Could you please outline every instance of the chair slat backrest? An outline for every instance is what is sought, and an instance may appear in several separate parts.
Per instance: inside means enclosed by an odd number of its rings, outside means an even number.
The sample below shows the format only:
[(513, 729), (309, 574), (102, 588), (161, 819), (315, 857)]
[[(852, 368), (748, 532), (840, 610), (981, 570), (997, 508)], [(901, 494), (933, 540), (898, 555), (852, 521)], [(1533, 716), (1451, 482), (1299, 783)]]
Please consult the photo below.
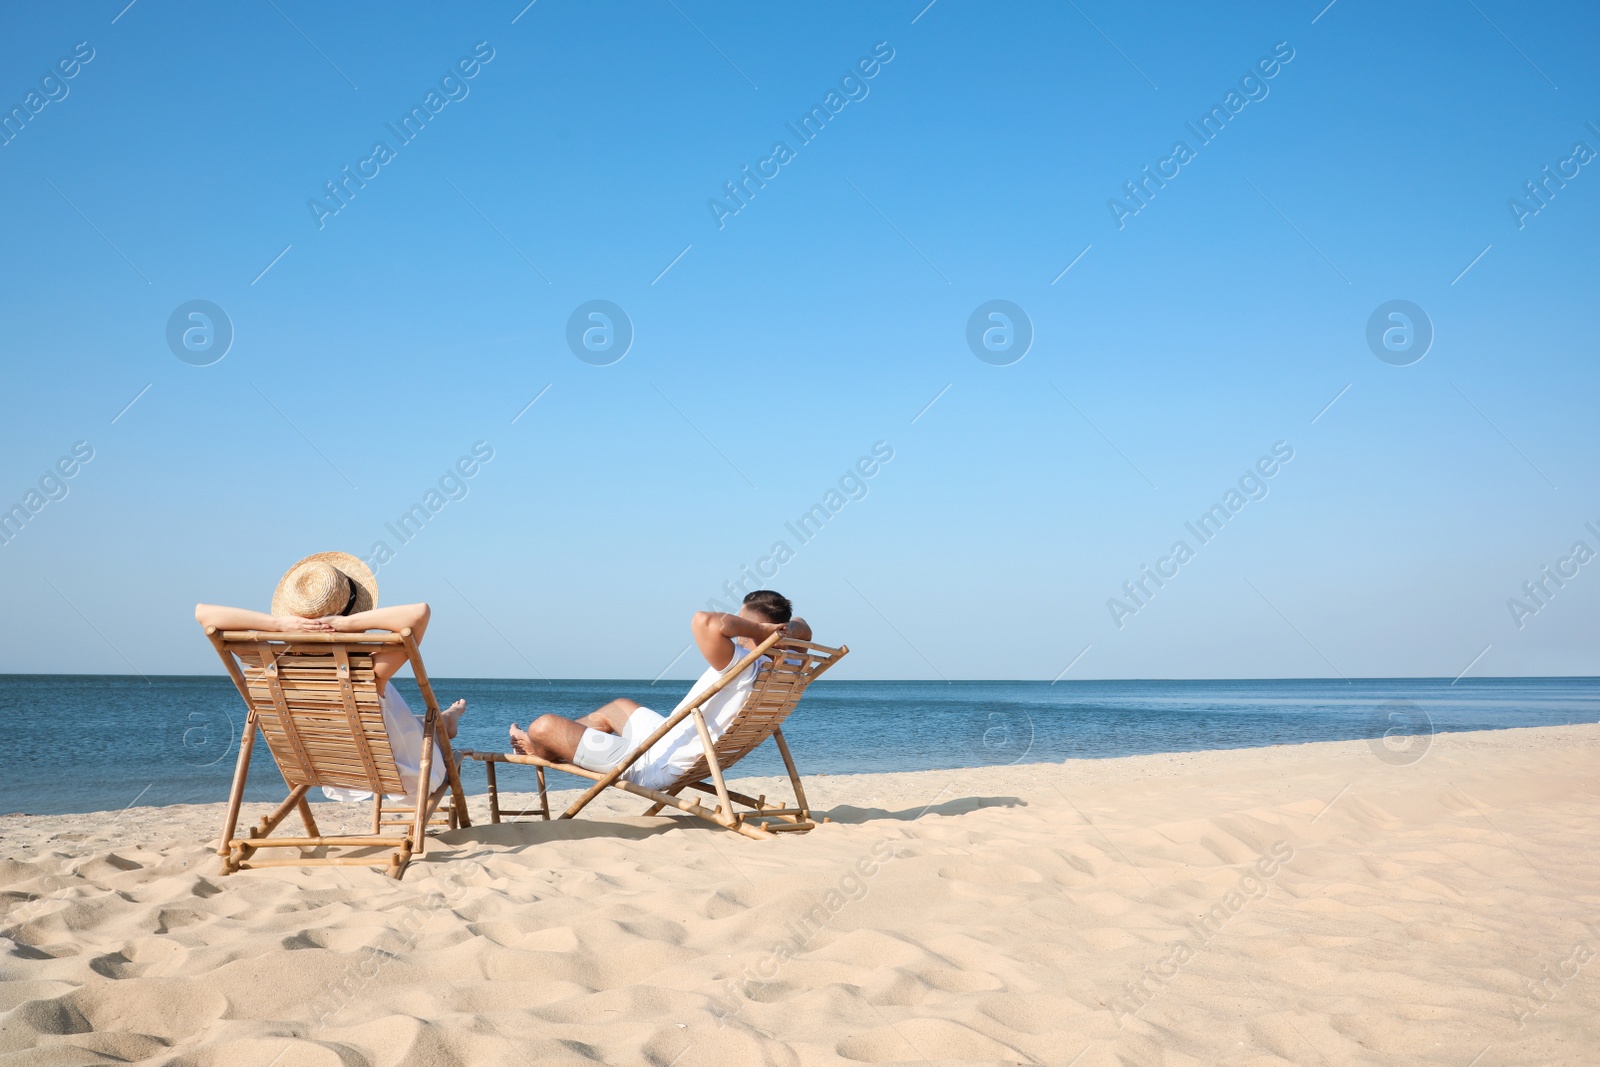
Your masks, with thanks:
[(293, 640), (270, 640), (263, 634), (234, 637), (231, 633), (222, 637), (218, 651), (237, 657), (250, 710), (289, 786), (331, 786), (391, 794), (405, 793), (391, 750), (373, 672), (373, 655), (386, 644), (362, 639), (308, 644)]
[[(759, 667), (752, 689), (729, 725), (713, 746), (720, 767), (725, 771), (773, 735), (795, 709), (809, 684), (846, 654), (848, 648), (832, 648), (791, 638), (780, 641), (769, 650), (770, 661)], [(663, 791), (669, 792), (690, 783), (703, 781), (711, 771), (703, 754), (695, 764)]]

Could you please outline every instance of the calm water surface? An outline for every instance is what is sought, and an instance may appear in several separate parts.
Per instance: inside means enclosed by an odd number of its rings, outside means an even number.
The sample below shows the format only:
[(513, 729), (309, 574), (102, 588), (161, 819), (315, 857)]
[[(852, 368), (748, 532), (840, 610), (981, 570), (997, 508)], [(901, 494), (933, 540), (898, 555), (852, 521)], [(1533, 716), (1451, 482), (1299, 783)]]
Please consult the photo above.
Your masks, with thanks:
[[(784, 730), (803, 774), (935, 769), (1366, 738), (1405, 734), (1567, 724), (1600, 720), (1600, 678), (1447, 680), (1449, 679), (1075, 682), (817, 682)], [(0, 812), (59, 813), (226, 800), (245, 706), (226, 677), (0, 676)], [(687, 682), (435, 679), (435, 691), (444, 704), (461, 696), (470, 701), (458, 745), (504, 751), (507, 724), (547, 712), (578, 716), (617, 696), (627, 696), (665, 713), (687, 692)], [(263, 745), (257, 746), (247, 795), (253, 800), (281, 800), (284, 785)], [(742, 774), (781, 774), (781, 761), (770, 743), (740, 764)], [(469, 764), (463, 781), (470, 793), (484, 791), (482, 766)], [(413, 708), (423, 707), (411, 681), (400, 679), (401, 690)], [(557, 773), (551, 785), (572, 786), (579, 781)]]

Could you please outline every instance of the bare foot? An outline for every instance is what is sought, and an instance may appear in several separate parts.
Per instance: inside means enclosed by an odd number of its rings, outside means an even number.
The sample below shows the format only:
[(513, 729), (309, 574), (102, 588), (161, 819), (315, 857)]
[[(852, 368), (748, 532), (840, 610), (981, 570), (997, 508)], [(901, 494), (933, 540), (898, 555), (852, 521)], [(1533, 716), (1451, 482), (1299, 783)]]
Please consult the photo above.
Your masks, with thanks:
[(440, 721), (443, 725), (448, 739), (454, 739), (457, 735), (459, 720), (466, 710), (466, 701), (462, 699), (457, 701), (441, 713)]
[(510, 735), (512, 747), (517, 753), (527, 755), (535, 755), (532, 742), (525, 731), (519, 728), (517, 724), (512, 723), (510, 727)]

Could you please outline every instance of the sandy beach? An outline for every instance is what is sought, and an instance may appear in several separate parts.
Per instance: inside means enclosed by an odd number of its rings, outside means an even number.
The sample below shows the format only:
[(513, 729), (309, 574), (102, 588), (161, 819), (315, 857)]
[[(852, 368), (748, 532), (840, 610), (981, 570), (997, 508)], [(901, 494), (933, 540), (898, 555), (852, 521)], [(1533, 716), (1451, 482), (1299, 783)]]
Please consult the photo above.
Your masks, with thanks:
[[(1429, 1064), (1482, 1067), (1600, 1063), (1600, 858), (1592, 839), (1600, 818), (1600, 725), (1437, 735), (1421, 755), (1347, 742), (982, 769), (809, 778), (811, 804), (833, 820), (811, 834), (764, 841), (639, 814), (643, 802), (612, 796), (574, 822), (481, 825), (439, 836), (399, 884), (365, 869), (246, 872), (221, 879), (212, 846), (221, 804), (0, 819), (0, 1064), (369, 1065), (434, 1064), (1062, 1064)], [(317, 807), (325, 826), (363, 824), (365, 809)], [(744, 779), (745, 791), (778, 793), (775, 780)], [(482, 769), (468, 768), (467, 789), (482, 790)]]

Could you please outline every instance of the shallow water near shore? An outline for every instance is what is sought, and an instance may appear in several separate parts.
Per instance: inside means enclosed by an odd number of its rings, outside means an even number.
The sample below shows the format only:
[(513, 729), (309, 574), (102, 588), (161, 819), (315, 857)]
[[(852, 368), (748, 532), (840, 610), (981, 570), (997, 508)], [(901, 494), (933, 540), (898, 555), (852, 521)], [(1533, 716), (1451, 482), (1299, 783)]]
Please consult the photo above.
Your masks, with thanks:
[[(954, 682), (822, 681), (814, 685), (785, 731), (803, 774), (840, 774), (970, 767), (1384, 737), (1460, 731), (1594, 722), (1600, 718), (1600, 678), (1481, 679), (1168, 681), (960, 681)], [(46, 814), (224, 800), (233, 773), (244, 705), (226, 677), (0, 675), (0, 811)], [(619, 695), (666, 713), (687, 690), (686, 682), (434, 679), (440, 701), (469, 700), (457, 747), (504, 751), (507, 725), (547, 712), (578, 716)], [(257, 747), (247, 796), (253, 800), (281, 799), (283, 784), (263, 746)], [(740, 775), (781, 774), (777, 753), (769, 744), (740, 764)], [(470, 793), (483, 791), (482, 768), (469, 765), (464, 783)], [(423, 706), (410, 678), (402, 678), (400, 688), (415, 710)], [(553, 788), (578, 784), (556, 773)]]

